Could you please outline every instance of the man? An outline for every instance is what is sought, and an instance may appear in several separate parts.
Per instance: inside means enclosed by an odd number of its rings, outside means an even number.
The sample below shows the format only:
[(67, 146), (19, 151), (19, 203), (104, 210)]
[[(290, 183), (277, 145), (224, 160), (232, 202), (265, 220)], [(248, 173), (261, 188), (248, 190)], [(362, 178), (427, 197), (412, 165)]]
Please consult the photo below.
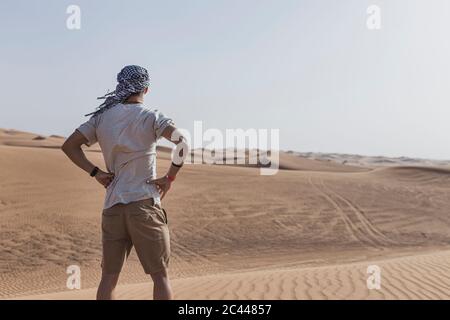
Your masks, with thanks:
[[(169, 231), (167, 224), (167, 214), (161, 206), (161, 200), (169, 190), (182, 164), (182, 160), (174, 161), (164, 177), (156, 179), (156, 142), (161, 136), (178, 145), (184, 139), (176, 130), (173, 121), (157, 111), (151, 111), (143, 106), (144, 96), (149, 90), (149, 76), (147, 70), (141, 67), (132, 65), (124, 67), (117, 76), (118, 84), (115, 91), (100, 98), (106, 100), (95, 112), (91, 113), (92, 117), (78, 128), (63, 144), (62, 149), (75, 164), (93, 177), (106, 188), (106, 194), (102, 219), (102, 242), (103, 246), (102, 275), (96, 299), (113, 299), (115, 289), (121, 269), (133, 245), (146, 274), (151, 274), (154, 284), (154, 299), (172, 299), (172, 293), (168, 276), (168, 267), (170, 251)], [(108, 171), (103, 171), (89, 161), (81, 148), (83, 144), (90, 146), (96, 142), (100, 145)]]

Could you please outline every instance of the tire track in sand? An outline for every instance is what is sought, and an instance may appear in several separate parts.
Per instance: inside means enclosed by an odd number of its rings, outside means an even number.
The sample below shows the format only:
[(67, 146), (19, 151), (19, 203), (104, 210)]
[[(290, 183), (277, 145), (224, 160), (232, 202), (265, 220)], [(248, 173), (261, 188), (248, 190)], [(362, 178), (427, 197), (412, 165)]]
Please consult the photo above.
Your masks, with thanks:
[(308, 180), (311, 186), (329, 202), (335, 209), (342, 221), (343, 221), (348, 232), (353, 239), (367, 245), (378, 247), (395, 243), (385, 235), (372, 224), (367, 218), (362, 210), (348, 199), (326, 186), (322, 179), (318, 179), (318, 183), (314, 183), (310, 176)]

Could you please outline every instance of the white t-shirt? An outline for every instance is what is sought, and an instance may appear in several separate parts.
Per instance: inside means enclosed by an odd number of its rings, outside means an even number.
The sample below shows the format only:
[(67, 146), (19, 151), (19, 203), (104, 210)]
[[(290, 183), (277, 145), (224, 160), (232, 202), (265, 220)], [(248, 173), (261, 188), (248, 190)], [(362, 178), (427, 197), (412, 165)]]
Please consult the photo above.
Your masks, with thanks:
[(88, 146), (98, 142), (101, 148), (108, 171), (115, 173), (115, 178), (107, 188), (104, 206), (104, 210), (118, 203), (127, 203), (150, 198), (154, 198), (156, 203), (160, 203), (159, 193), (153, 184), (148, 184), (146, 180), (156, 178), (156, 143), (167, 126), (175, 124), (170, 118), (165, 117), (162, 113), (145, 108), (142, 104), (119, 104), (99, 115), (91, 118), (76, 129), (85, 136), (88, 141)]

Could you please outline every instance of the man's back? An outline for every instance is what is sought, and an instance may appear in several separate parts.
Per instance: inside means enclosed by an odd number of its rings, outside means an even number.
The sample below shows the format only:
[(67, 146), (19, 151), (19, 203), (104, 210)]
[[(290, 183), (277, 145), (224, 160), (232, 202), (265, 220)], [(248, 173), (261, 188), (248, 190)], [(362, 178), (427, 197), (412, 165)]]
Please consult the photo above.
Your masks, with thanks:
[(159, 200), (159, 194), (154, 185), (145, 183), (149, 179), (154, 179), (156, 175), (156, 143), (166, 127), (173, 124), (172, 120), (160, 113), (146, 108), (141, 104), (119, 104), (103, 113), (91, 118), (77, 129), (88, 139), (88, 146), (98, 142), (101, 147), (107, 169), (115, 174), (114, 180), (108, 187), (104, 207), (106, 209), (118, 203), (127, 203), (151, 197)]

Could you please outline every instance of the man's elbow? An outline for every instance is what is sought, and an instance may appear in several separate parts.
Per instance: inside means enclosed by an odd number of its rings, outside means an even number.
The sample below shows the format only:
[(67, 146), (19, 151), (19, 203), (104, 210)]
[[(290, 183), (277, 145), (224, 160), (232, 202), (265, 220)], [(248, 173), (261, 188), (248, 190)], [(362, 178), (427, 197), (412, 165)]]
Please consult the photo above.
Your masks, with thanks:
[(61, 149), (66, 155), (68, 154), (71, 147), (70, 146), (70, 142), (69, 144), (68, 140), (67, 140), (62, 144)]

